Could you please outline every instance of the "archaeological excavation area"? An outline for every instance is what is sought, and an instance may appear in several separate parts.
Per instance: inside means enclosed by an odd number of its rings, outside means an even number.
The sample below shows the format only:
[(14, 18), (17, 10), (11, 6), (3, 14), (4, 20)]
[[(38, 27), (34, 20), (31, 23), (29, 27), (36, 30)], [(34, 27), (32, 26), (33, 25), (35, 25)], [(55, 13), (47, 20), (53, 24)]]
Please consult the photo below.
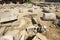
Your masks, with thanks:
[(18, 1), (16, 4), (12, 2), (8, 3), (3, 3), (0, 1), (1, 4), (2, 3), (1, 5), (0, 3), (0, 36), (0, 40), (60, 40), (60, 4), (58, 1), (57, 3), (53, 2), (39, 2), (25, 3), (20, 4)]

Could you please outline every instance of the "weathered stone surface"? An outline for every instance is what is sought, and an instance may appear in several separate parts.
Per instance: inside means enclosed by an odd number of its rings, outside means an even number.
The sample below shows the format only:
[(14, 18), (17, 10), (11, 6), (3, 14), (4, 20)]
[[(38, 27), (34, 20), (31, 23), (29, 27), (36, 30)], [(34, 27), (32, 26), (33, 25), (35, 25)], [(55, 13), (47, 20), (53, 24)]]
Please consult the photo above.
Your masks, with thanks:
[(13, 40), (13, 36), (11, 35), (5, 35), (1, 37), (0, 40)]
[(19, 40), (26, 40), (26, 35), (27, 35), (25, 30), (24, 29), (21, 33), (21, 36)]
[(6, 27), (1, 27), (0, 30), (0, 37), (4, 35), (3, 34), (5, 31)]
[(39, 33), (37, 33), (36, 36), (38, 38), (41, 40), (48, 40), (45, 36)]
[(34, 31), (38, 28), (34, 26), (29, 26), (28, 28), (27, 26), (27, 31)]
[[(18, 19), (18, 21), (12, 22), (11, 23), (7, 23), (2, 26), (10, 25), (9, 26), (7, 26), (8, 27), (7, 30), (5, 30), (5, 33), (3, 32), (4, 28), (1, 29), (1, 33), (3, 33), (0, 35), (5, 34), (1, 37), (1, 40), (13, 40), (13, 37), (14, 37), (14, 40), (26, 40), (27, 39), (30, 40), (29, 38), (31, 38), (31, 40), (48, 40), (48, 39), (54, 40), (53, 39), (56, 40), (57, 39), (57, 40), (60, 40), (59, 37), (60, 34), (59, 33), (60, 33), (59, 29), (54, 30), (54, 28), (50, 28), (51, 25), (53, 27), (53, 25), (52, 25), (52, 21), (44, 21), (39, 18), (42, 17), (43, 13), (44, 13), (44, 18), (45, 20), (55, 20), (56, 19), (56, 15), (55, 12), (56, 11), (55, 8), (56, 8), (56, 6), (54, 6), (48, 3), (48, 4), (47, 3), (42, 3), (42, 4), (40, 4), (37, 6), (32, 4), (24, 3), (24, 4), (13, 4), (13, 3), (10, 3), (10, 4), (3, 4), (3, 5), (0, 5), (0, 12), (1, 14), (0, 14), (1, 21), (0, 22), (6, 22), (6, 21), (10, 21), (10, 20)], [(35, 24), (33, 24), (31, 19), (33, 17), (34, 20), (35, 20)], [(48, 13), (45, 13), (42, 10), (50, 11)], [(58, 30), (57, 32), (54, 32), (55, 31)], [(38, 29), (37, 29), (37, 26), (38, 26)], [(39, 32), (39, 31), (42, 31), (42, 32)], [(54, 34), (54, 33), (57, 33), (57, 34)], [(57, 13), (59, 15), (58, 12)], [(11, 25), (13, 25), (12, 27)], [(55, 38), (54, 36), (56, 36)], [(50, 12), (52, 12), (50, 13)], [(19, 24), (17, 25), (17, 24)], [(40, 27), (42, 27), (40, 28)], [(39, 30), (37, 31), (37, 30)], [(37, 0), (38, 1), (38, 0)], [(47, 4), (47, 5), (46, 4)], [(55, 5), (55, 4), (54, 4)], [(48, 5), (49, 5), (49, 6)], [(34, 22), (34, 21), (33, 21)], [(41, 24), (41, 25), (40, 25)], [(49, 29), (50, 28), (50, 29)], [(3, 29), (3, 30), (2, 29)], [(26, 30), (27, 29), (27, 30)], [(46, 31), (47, 30), (47, 31)], [(51, 32), (52, 31), (52, 32)], [(38, 32), (39, 32), (39, 33)], [(41, 34), (40, 34), (41, 33)], [(44, 36), (45, 35), (45, 36)], [(31, 37), (32, 37), (32, 38)], [(12, 38), (12, 39), (11, 38)], [(48, 38), (48, 39), (47, 39)]]
[(43, 19), (46, 20), (56, 20), (56, 14), (52, 13), (44, 13), (43, 15)]
[(8, 31), (4, 34), (7, 35), (12, 35), (14, 38), (14, 40), (18, 40), (19, 39), (19, 35), (17, 34), (19, 34), (19, 30), (17, 30), (10, 28), (12, 29), (8, 29)]
[[(17, 15), (18, 11), (15, 9), (1, 9), (0, 14), (0, 22), (3, 22), (12, 20), (17, 19)], [(5, 16), (5, 14), (6, 14), (6, 15)]]

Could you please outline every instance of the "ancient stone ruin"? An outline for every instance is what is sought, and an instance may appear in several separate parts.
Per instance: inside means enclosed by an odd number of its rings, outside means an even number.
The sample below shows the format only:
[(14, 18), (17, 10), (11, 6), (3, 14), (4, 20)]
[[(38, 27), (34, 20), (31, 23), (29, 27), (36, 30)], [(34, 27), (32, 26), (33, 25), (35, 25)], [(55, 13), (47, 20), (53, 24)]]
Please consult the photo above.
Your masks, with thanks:
[(5, 3), (2, 2), (4, 1), (1, 2), (0, 0), (0, 3), (3, 3), (3, 4), (0, 4), (0, 40), (60, 40), (60, 3), (58, 2), (59, 3), (49, 2), (43, 2), (46, 0), (39, 1), (41, 0), (37, 0), (37, 3), (36, 0), (32, 0), (32, 3), (27, 3), (21, 2), (24, 4), (19, 4), (19, 2), (18, 4), (19, 0), (16, 1), (18, 1), (15, 5), (15, 1), (17, 0), (15, 0), (13, 4), (13, 2), (7, 3), (3, 2)]

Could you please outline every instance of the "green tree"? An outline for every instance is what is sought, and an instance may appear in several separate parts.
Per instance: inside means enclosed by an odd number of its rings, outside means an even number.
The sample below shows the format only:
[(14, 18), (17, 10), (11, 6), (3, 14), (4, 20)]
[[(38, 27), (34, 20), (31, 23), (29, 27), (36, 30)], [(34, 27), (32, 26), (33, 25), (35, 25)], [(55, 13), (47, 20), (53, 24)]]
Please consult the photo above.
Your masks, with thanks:
[(27, 0), (27, 3), (31, 3), (32, 0)]

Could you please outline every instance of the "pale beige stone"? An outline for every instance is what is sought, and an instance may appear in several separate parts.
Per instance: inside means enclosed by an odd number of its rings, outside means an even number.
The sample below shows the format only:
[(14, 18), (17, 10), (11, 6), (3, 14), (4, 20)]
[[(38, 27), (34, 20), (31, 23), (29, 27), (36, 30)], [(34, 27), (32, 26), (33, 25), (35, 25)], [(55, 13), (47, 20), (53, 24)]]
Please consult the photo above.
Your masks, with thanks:
[(0, 40), (13, 40), (13, 36), (11, 35), (5, 35), (1, 37)]
[(37, 33), (36, 36), (37, 37), (42, 40), (49, 40), (46, 38), (47, 37), (39, 33)]
[(56, 20), (56, 14), (54, 13), (44, 13), (43, 15), (43, 19), (46, 20)]
[(0, 30), (0, 36), (2, 36), (5, 31), (6, 27), (1, 27)]

